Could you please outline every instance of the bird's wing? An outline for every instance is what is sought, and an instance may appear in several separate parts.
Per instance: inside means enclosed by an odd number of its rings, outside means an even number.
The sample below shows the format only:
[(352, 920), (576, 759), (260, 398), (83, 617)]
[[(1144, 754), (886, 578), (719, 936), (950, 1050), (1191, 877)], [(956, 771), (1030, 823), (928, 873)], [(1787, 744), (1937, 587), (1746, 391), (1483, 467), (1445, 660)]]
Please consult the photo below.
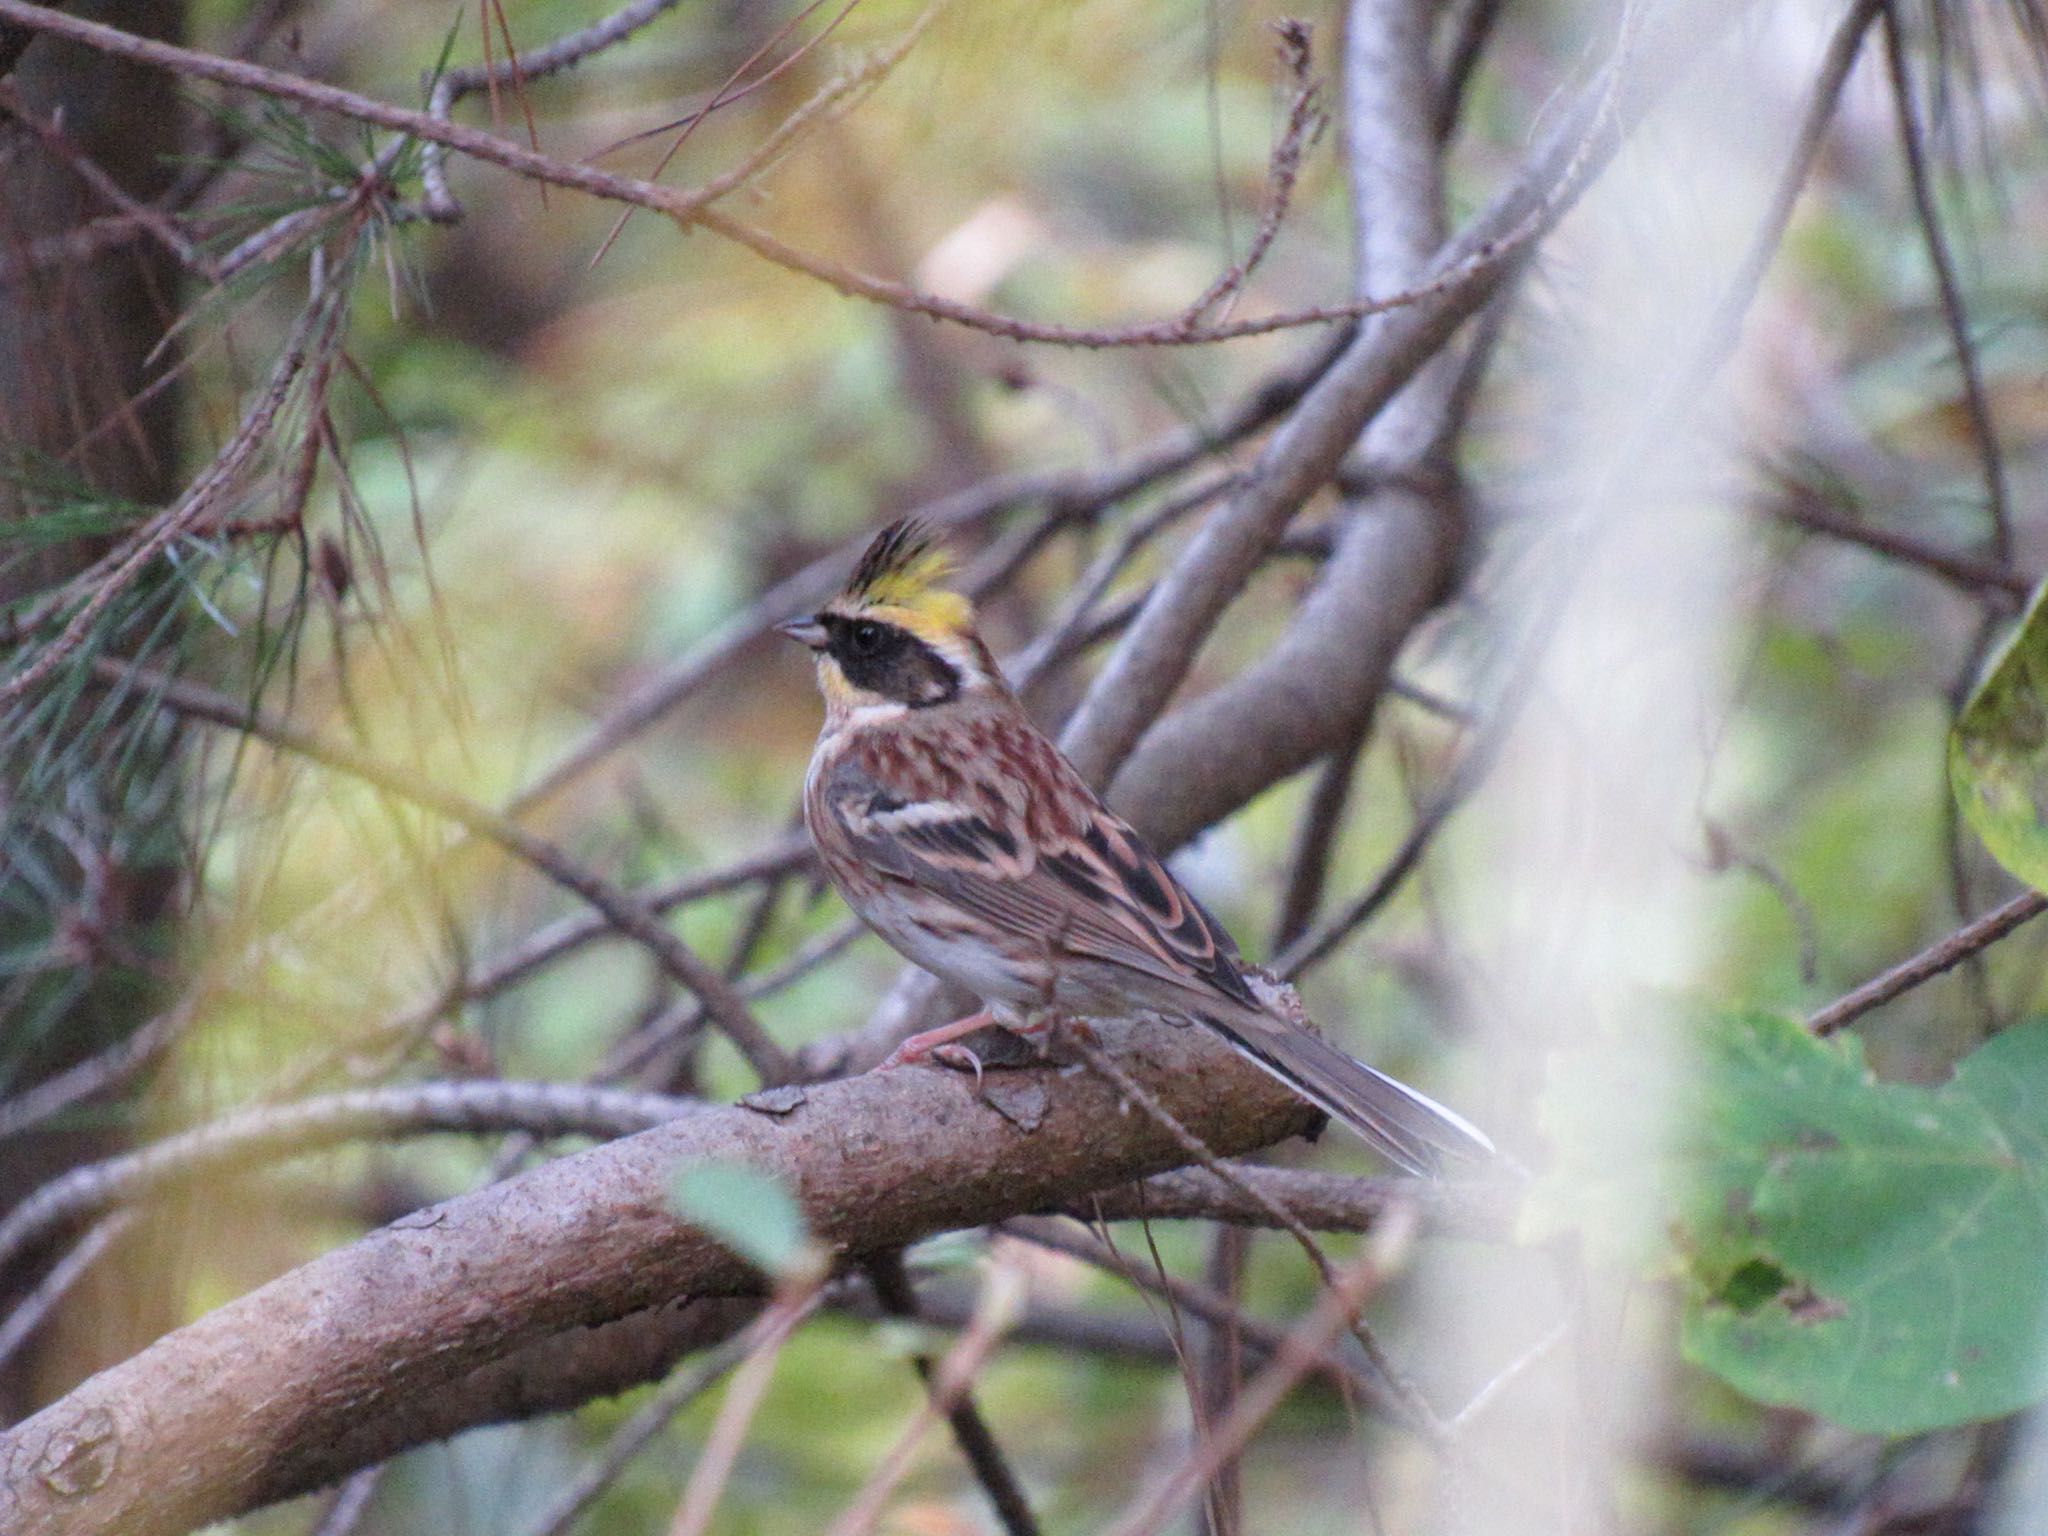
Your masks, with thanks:
[[(1441, 1154), (1489, 1155), (1492, 1144), (1464, 1119), (1272, 1011), (1255, 997), (1226, 934), (1121, 820), (1102, 806), (1061, 759), (1062, 779), (1048, 772), (991, 786), (927, 770), (898, 754), (851, 754), (818, 786), (850, 849), (872, 871), (985, 922), (999, 947), (1023, 955), (1034, 944), (1168, 984), (1167, 998), (1222, 1033), (1238, 1050), (1313, 1103), (1349, 1124), (1398, 1165), (1418, 1173), (1436, 1172)], [(1047, 817), (1033, 817), (1031, 796), (1050, 792), (1062, 796), (1062, 830), (1048, 830)], [(1142, 1005), (1167, 1011), (1155, 991)]]
[[(1062, 955), (1118, 966), (1187, 991), (1190, 1010), (1221, 1001), (1257, 1009), (1228, 936), (1121, 819), (1106, 809), (1061, 759), (1062, 781), (1032, 785), (1006, 784), (1001, 794), (937, 793), (937, 785), (914, 783), (887, 758), (851, 754), (832, 771), (820, 796), (843, 829), (850, 846), (872, 871), (947, 901), (990, 925), (1001, 948), (1020, 953), (1038, 941)], [(1047, 831), (1047, 818), (1031, 816), (1030, 796), (1059, 793), (1068, 812), (1061, 831)]]

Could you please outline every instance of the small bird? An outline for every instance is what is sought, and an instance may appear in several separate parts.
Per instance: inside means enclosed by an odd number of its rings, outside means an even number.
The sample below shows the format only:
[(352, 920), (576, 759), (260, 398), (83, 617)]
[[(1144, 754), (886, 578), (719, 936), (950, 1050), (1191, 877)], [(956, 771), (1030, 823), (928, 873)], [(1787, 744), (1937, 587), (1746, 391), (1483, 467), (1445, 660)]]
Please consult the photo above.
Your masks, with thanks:
[(863, 921), (912, 962), (982, 998), (986, 1010), (909, 1040), (891, 1061), (899, 1065), (992, 1022), (1028, 1035), (1058, 1019), (1105, 1020), (1150, 1016), (1203, 1024), (1306, 1100), (1347, 1124), (1392, 1162), (1413, 1173), (1436, 1173), (1443, 1154), (1491, 1155), (1491, 1142), (1460, 1116), (1332, 1046), (1276, 1004), (1277, 987), (1243, 964), (1227, 933), (1092, 790), (1054, 744), (1032, 724), (976, 630), (971, 602), (941, 585), (951, 566), (925, 527), (909, 520), (892, 523), (872, 541), (844, 589), (814, 614), (781, 624), (778, 631), (812, 649), (827, 711), (803, 793), (806, 824), (830, 879)]

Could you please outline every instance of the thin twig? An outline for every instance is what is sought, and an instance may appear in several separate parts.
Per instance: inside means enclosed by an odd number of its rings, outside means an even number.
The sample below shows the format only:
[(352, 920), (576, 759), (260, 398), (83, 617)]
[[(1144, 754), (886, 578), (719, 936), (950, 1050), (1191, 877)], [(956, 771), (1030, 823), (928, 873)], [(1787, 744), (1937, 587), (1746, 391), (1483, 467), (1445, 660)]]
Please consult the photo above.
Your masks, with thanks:
[(1319, 774), (1298, 828), (1290, 872), (1275, 927), (1273, 951), (1282, 952), (1306, 931), (1320, 905), (1330, 861), (1341, 831), (1352, 781), (1370, 729), (1371, 708), (1345, 741), (1331, 752)]
[(1248, 1384), (1231, 1411), (1164, 1485), (1138, 1500), (1128, 1513), (1110, 1528), (1107, 1536), (1153, 1536), (1212, 1475), (1223, 1461), (1239, 1453), (1297, 1383), (1315, 1367), (1321, 1355), (1345, 1328), (1347, 1320), (1381, 1279), (1377, 1255), (1368, 1252), (1341, 1271), (1301, 1324), (1286, 1334), (1274, 1356)]
[(711, 1428), (703, 1452), (686, 1485), (669, 1536), (703, 1536), (719, 1502), (750, 1425), (771, 1380), (782, 1349), (799, 1324), (817, 1307), (823, 1291), (815, 1274), (787, 1282), (761, 1318), (753, 1345), (730, 1387)]
[[(1076, 1034), (1069, 1039), (1088, 1067), (1113, 1085), (1158, 1124), (1202, 1167), (1265, 1210), (1276, 1224), (1291, 1235), (1310, 1260), (1326, 1288), (1338, 1287), (1338, 1273), (1314, 1236), (1300, 1220), (1196, 1137), (1150, 1092), (1104, 1052)], [(1362, 1318), (1354, 1313), (1349, 1318), (1351, 1330), (1400, 1407), (1407, 1426), (1434, 1444), (1441, 1433), (1432, 1410), (1414, 1386), (1396, 1366)]]
[(1020, 695), (1027, 698), (1058, 668), (1086, 646), (1097, 606), (1119, 574), (1146, 545), (1179, 522), (1237, 486), (1242, 478), (1233, 470), (1207, 477), (1169, 496), (1124, 527), (1114, 543), (1095, 558), (1069, 591), (1062, 611), (1018, 655), (1005, 661), (1004, 672)]
[[(1022, 1272), (999, 1258), (992, 1268), (968, 1327), (931, 1372), (927, 1397), (911, 1421), (842, 1514), (829, 1529), (826, 1536), (869, 1536), (878, 1522), (888, 1498), (906, 1474), (919, 1444), (939, 1417), (950, 1417), (1008, 1326), (1022, 1300), (1024, 1283)], [(1026, 1512), (1027, 1528), (1034, 1529)]]
[(38, 1281), (33, 1289), (15, 1304), (0, 1323), (0, 1367), (4, 1367), (41, 1326), (81, 1278), (133, 1225), (136, 1212), (124, 1211), (111, 1214), (92, 1226)]
[(700, 190), (706, 198), (718, 199), (756, 179), (785, 155), (802, 136), (833, 123), (888, 76), (909, 53), (942, 10), (944, 0), (938, 0), (917, 16), (896, 42), (869, 55), (856, 66), (831, 78), (729, 169), (708, 180)]
[[(1402, 1175), (1362, 1176), (1233, 1162), (1231, 1179), (1225, 1180), (1200, 1167), (1183, 1168), (1130, 1185), (1097, 1192), (1067, 1208), (1078, 1219), (1206, 1220), (1269, 1228), (1278, 1226), (1267, 1206), (1277, 1203), (1304, 1225), (1318, 1231), (1360, 1233), (1371, 1231), (1393, 1209), (1418, 1208), (1435, 1228), (1466, 1238), (1498, 1242), (1512, 1237), (1518, 1193), (1511, 1185), (1463, 1181), (1454, 1184)], [(1245, 1183), (1258, 1186), (1262, 1199), (1242, 1193)]]
[(1485, 279), (1541, 233), (1557, 210), (1543, 209), (1497, 240), (1488, 241), (1427, 281), (1405, 291), (1249, 319), (1186, 327), (1180, 316), (1116, 327), (1079, 327), (1033, 322), (993, 313), (858, 271), (798, 249), (768, 232), (722, 213), (698, 190), (684, 192), (538, 153), (515, 141), (282, 71), (167, 44), (21, 0), (0, 0), (0, 21), (63, 37), (104, 53), (329, 112), (450, 148), (544, 184), (556, 185), (662, 214), (683, 228), (700, 226), (775, 265), (811, 278), (839, 293), (1017, 341), (1095, 349), (1204, 345), (1383, 314), (1425, 303)]
[(1467, 1425), (1496, 1400), (1502, 1391), (1566, 1338), (1570, 1330), (1570, 1319), (1560, 1319), (1555, 1325), (1479, 1388), (1458, 1411), (1446, 1420), (1447, 1428), (1455, 1432)]
[[(525, 53), (516, 62), (519, 81), (545, 79), (623, 41), (675, 6), (678, 0), (636, 0), (598, 21)], [(486, 67), (469, 66), (446, 70), (435, 82), (429, 97), (429, 114), (446, 121), (456, 101), (480, 89), (493, 88), (513, 81), (514, 62)], [(429, 205), (440, 210), (456, 206), (445, 184), (444, 147), (428, 140), (422, 153), (422, 177)]]
[[(562, 956), (618, 930), (600, 911), (572, 913), (536, 931), (486, 964), (452, 990), (451, 996), (434, 1000), (429, 1006), (436, 1017), (455, 1002), (480, 1001), (508, 988)], [(725, 895), (755, 883), (775, 880), (804, 869), (815, 858), (806, 838), (789, 838), (720, 868), (682, 875), (652, 886), (624, 893), (631, 902), (657, 917), (698, 901)], [(775, 987), (756, 982), (737, 984), (743, 996), (754, 997)], [(417, 1022), (417, 1009), (407, 1019)]]
[(1502, 14), (1506, 8), (1506, 0), (1468, 0), (1455, 19), (1457, 29), (1438, 82), (1434, 130), (1438, 142), (1448, 144), (1460, 125), (1467, 89)]
[[(1667, 396), (1668, 402), (1691, 402), (1739, 342), (1741, 330), (1781, 244), (1866, 35), (1886, 0), (1855, 0), (1830, 37), (1786, 165), (1735, 275), (1730, 279), (1687, 363), (1674, 374)], [(1666, 409), (1649, 412), (1644, 419), (1658, 425), (1670, 419)]]
[[(1039, 1528), (1021, 1486), (979, 1408), (970, 1387), (964, 1384), (943, 1410), (958, 1446), (987, 1496), (1008, 1536), (1036, 1536)], [(865, 1270), (883, 1311), (900, 1321), (915, 1323), (921, 1319), (919, 1299), (904, 1266), (900, 1249), (870, 1261)], [(914, 1366), (937, 1405), (944, 1368), (929, 1355), (921, 1352), (913, 1357)]]
[(560, 1490), (533, 1527), (528, 1536), (565, 1536), (593, 1501), (619, 1476), (626, 1466), (662, 1433), (677, 1414), (699, 1398), (758, 1347), (762, 1333), (772, 1325), (764, 1316), (750, 1328), (729, 1337), (686, 1370), (676, 1372), (611, 1437), (600, 1454)]
[(1296, 1216), (1189, 1132), (1156, 1098), (1100, 1048), (1074, 1034), (1067, 1041), (1090, 1067), (1170, 1134), (1191, 1159), (1264, 1211), (1276, 1226), (1294, 1236), (1325, 1283), (1331, 1282), (1335, 1270), (1313, 1235)]
[(303, 309), (264, 390), (226, 445), (171, 505), (94, 566), (8, 628), (14, 633), (29, 633), (54, 616), (77, 590), (90, 590), (58, 635), (41, 647), (30, 662), (0, 684), (0, 706), (12, 701), (47, 677), (64, 659), (78, 650), (105, 611), (165, 549), (242, 480), (310, 359), (331, 349), (347, 306), (338, 296), (318, 295)]
[[(1501, 689), (1493, 709), (1452, 770), (1416, 814), (1402, 843), (1364, 892), (1313, 930), (1303, 934), (1273, 959), (1272, 970), (1291, 982), (1330, 955), (1347, 937), (1370, 920), (1402, 886), (1451, 816), (1481, 785), (1497, 759), (1519, 713), (1518, 700), (1528, 691), (1518, 680)], [(1533, 656), (1522, 659), (1517, 675), (1533, 663)]]
[(132, 196), (89, 155), (76, 146), (62, 130), (60, 119), (43, 120), (23, 101), (11, 81), (0, 79), (0, 109), (31, 130), (55, 155), (99, 197), (157, 240), (185, 269), (211, 282), (220, 280), (215, 264), (188, 238), (167, 213)]
[[(664, 1049), (690, 1037), (701, 1027), (706, 1016), (702, 1003), (693, 999), (687, 1007), (668, 1010), (611, 1047), (597, 1075), (599, 1080), (626, 1076), (649, 1064)], [(815, 937), (773, 968), (734, 980), (735, 993), (750, 1003), (790, 987), (833, 958), (870, 931), (857, 919), (851, 919)]]
[[(1034, 1300), (1019, 1316), (1009, 1335), (1013, 1342), (1073, 1353), (1090, 1354), (1165, 1367), (1178, 1363), (1171, 1344), (1152, 1313), (1122, 1309), (1106, 1312), (1094, 1302), (1067, 1304)], [(951, 1331), (965, 1326), (972, 1312), (972, 1299), (953, 1286), (935, 1286), (920, 1294), (921, 1314), (926, 1326)], [(834, 1309), (872, 1322), (886, 1316), (870, 1295), (841, 1290), (833, 1298)]]
[(1295, 93), (1282, 130), (1269, 159), (1266, 199), (1259, 223), (1244, 255), (1213, 281), (1208, 289), (1188, 306), (1181, 319), (1190, 327), (1241, 289), (1265, 257), (1284, 223), (1304, 156), (1322, 134), (1329, 120), (1321, 104), (1322, 84), (1311, 73), (1310, 29), (1305, 21), (1289, 20), (1275, 23), (1280, 57), (1294, 84)]
[[(1006, 475), (924, 504), (911, 515), (936, 530), (956, 534), (975, 529), (1004, 512), (1039, 503), (1057, 520), (1083, 519), (1176, 474), (1255, 433), (1293, 406), (1336, 357), (1337, 347), (1323, 346), (1256, 387), (1213, 421), (1174, 429), (1115, 463), (1099, 468)], [(779, 582), (699, 644), (616, 702), (582, 740), (512, 799), (507, 812), (518, 815), (546, 801), (716, 678), (732, 660), (784, 619), (827, 598), (842, 580), (869, 534), (864, 533)]]
[(764, 1082), (784, 1081), (793, 1068), (790, 1059), (758, 1023), (734, 987), (634, 898), (573, 859), (559, 847), (468, 798), (357, 749), (319, 737), (295, 725), (194, 684), (137, 668), (112, 657), (95, 662), (95, 671), (107, 681), (144, 689), (146, 696), (184, 716), (227, 727), (346, 774), (454, 822), (465, 831), (514, 855), (596, 909), (612, 926), (646, 946), (679, 983), (702, 1001), (713, 1022), (732, 1040)]
[(74, 1105), (119, 1086), (143, 1070), (176, 1040), (190, 1021), (193, 1010), (183, 1004), (140, 1025), (111, 1046), (68, 1069), (40, 1081), (11, 1098), (0, 1100), (0, 1142), (43, 1123)]
[(1884, 0), (1883, 36), (1898, 136), (1918, 223), (1937, 282), (1941, 308), (1961, 379), (1966, 414), (1977, 445), (1989, 519), (1987, 552), (1999, 566), (2010, 566), (2013, 552), (2009, 494), (1997, 428), (1955, 266), (1937, 209), (1899, 21), (1897, 0)]
[[(1930, 764), (1941, 815), (1944, 858), (1952, 906), (1957, 922), (1968, 922), (1978, 914), (1970, 864), (1972, 840), (1965, 826), (1961, 805), (1953, 790), (1949, 743), (1953, 739), (1979, 677), (1985, 659), (2005, 624), (1998, 612), (1980, 612), (1972, 634), (1952, 672), (1943, 699), (1947, 719)], [(1970, 954), (1962, 963), (1962, 979), (1982, 1035), (1987, 1038), (1998, 1030), (1999, 1013), (1984, 953)]]
[(363, 1469), (352, 1476), (338, 1490), (309, 1536), (352, 1536), (381, 1486), (388, 1462)]
[[(648, 179), (658, 180), (700, 126), (713, 114), (768, 84), (793, 67), (840, 27), (861, 0), (845, 0), (839, 11), (820, 30), (758, 76), (740, 85), (745, 74), (823, 5), (824, 0), (810, 0), (786, 20), (714, 89), (707, 103), (672, 126), (682, 130), (661, 155)], [(625, 230), (634, 210), (629, 207), (622, 210), (588, 262), (595, 269)], [(726, 194), (746, 178), (727, 174), (698, 189), (697, 195), (707, 204)]]
[(1942, 548), (1911, 534), (1878, 526), (1839, 511), (1814, 489), (1794, 482), (1769, 502), (1769, 510), (1781, 519), (1803, 529), (1867, 548), (1878, 554), (1925, 571), (1971, 595), (1995, 599), (2008, 612), (2029, 595), (2033, 584), (2024, 573), (1984, 558)]
[[(1242, 1336), (1232, 1323), (1204, 1325), (1194, 1365), (1196, 1390), (1191, 1396), (1197, 1442), (1207, 1438), (1232, 1409), (1243, 1384), (1244, 1366)], [(1204, 1278), (1211, 1288), (1234, 1305), (1241, 1305), (1252, 1234), (1241, 1227), (1221, 1223), (1212, 1231)], [(1204, 1494), (1200, 1515), (1202, 1536), (1240, 1536), (1243, 1520), (1243, 1502), (1239, 1462), (1235, 1456), (1219, 1461)]]
[(411, 1084), (351, 1091), (228, 1115), (126, 1154), (78, 1167), (40, 1187), (0, 1219), (0, 1270), (31, 1244), (60, 1225), (120, 1203), (137, 1200), (172, 1181), (303, 1153), (349, 1141), (452, 1132), (519, 1132), (546, 1137), (578, 1135), (611, 1139), (663, 1124), (699, 1107), (689, 1100), (584, 1085), (487, 1080)]
[(1833, 1034), (1855, 1020), (1969, 959), (2048, 909), (2048, 895), (2029, 890), (1962, 927), (1914, 957), (1872, 979), (1812, 1015), (1806, 1020), (1807, 1029), (1820, 1037)]
[[(1209, 1288), (1168, 1274), (1157, 1274), (1130, 1261), (1092, 1234), (1048, 1218), (1018, 1218), (998, 1224), (993, 1230), (1082, 1261), (1209, 1323), (1234, 1328), (1249, 1347), (1271, 1354), (1286, 1335), (1285, 1328), (1253, 1316)], [(1399, 1422), (1399, 1406), (1392, 1403), (1387, 1386), (1376, 1377), (1356, 1368), (1327, 1348), (1316, 1367), (1331, 1383), (1369, 1403), (1391, 1421)]]

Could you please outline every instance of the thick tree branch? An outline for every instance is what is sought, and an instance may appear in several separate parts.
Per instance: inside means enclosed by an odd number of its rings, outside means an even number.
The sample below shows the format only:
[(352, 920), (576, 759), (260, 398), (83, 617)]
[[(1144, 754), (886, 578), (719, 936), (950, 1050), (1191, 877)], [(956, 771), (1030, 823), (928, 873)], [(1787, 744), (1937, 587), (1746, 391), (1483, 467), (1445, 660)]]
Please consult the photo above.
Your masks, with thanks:
[[(399, 1421), (361, 1448), (366, 1465), (406, 1447), (437, 1441), (485, 1424), (522, 1421), (565, 1411), (661, 1378), (686, 1356), (720, 1346), (755, 1316), (761, 1303), (748, 1296), (654, 1306), (596, 1327), (572, 1326), (405, 1402)], [(1432, 1230), (1498, 1242), (1512, 1233), (1514, 1192), (1494, 1185), (1450, 1186), (1241, 1163), (1235, 1171), (1316, 1231), (1365, 1232), (1395, 1205), (1419, 1205)], [(1072, 1200), (1067, 1212), (1082, 1221), (1202, 1219), (1256, 1226), (1271, 1224), (1267, 1209), (1202, 1168), (1186, 1168)], [(1129, 1321), (1076, 1312), (1041, 1330), (1028, 1313), (1016, 1335), (1071, 1347), (1126, 1349), (1133, 1343)], [(940, 1289), (932, 1299), (931, 1321), (961, 1325), (972, 1303)], [(1243, 1341), (1255, 1355), (1269, 1353), (1279, 1330), (1252, 1324)], [(1148, 1319), (1142, 1333), (1149, 1345), (1165, 1342)], [(848, 1304), (858, 1312), (862, 1290)]]
[[(1619, 140), (1622, 90), (1611, 71), (1603, 74), (1557, 122), (1525, 167), (1432, 262), (1430, 272), (1457, 280), (1427, 283), (1428, 296), (1366, 325), (1267, 443), (1245, 488), (1208, 521), (1157, 588), (1070, 723), (1062, 743), (1086, 776), (1099, 783), (1111, 780), (1180, 685), (1216, 621), (1306, 499), (1331, 481), (1369, 422), (1495, 293), (1517, 265), (1515, 257), (1560, 217)], [(1161, 808), (1146, 836), (1170, 848), (1242, 801), (1244, 784), (1237, 781), (1204, 797), (1209, 813), (1198, 816), (1192, 801)], [(1152, 806), (1151, 793), (1182, 777), (1186, 742), (1180, 741), (1177, 758), (1148, 746), (1149, 765), (1131, 765), (1129, 782), (1118, 779), (1117, 799)], [(1654, 90), (1672, 61), (1650, 69), (1636, 94)], [(1238, 778), (1272, 782), (1269, 766)], [(1328, 749), (1320, 742), (1302, 762)]]
[[(1179, 1142), (1094, 1077), (1014, 1074), (1030, 1112), (1013, 1096), (1002, 1113), (978, 1097), (972, 1081), (934, 1070), (902, 1070), (811, 1088), (788, 1114), (725, 1107), (552, 1163), (521, 1177), (420, 1213), (302, 1268), (176, 1332), (0, 1437), (0, 1527), (14, 1536), (165, 1536), (314, 1488), (454, 1428), (467, 1400), (441, 1391), (537, 1342), (683, 1298), (757, 1294), (760, 1279), (728, 1252), (670, 1215), (665, 1191), (676, 1166), (711, 1157), (742, 1159), (777, 1172), (800, 1197), (814, 1236), (849, 1261), (946, 1231), (1056, 1207), (1184, 1162)], [(1304, 1129), (1313, 1117), (1298, 1101), (1203, 1032), (1151, 1026), (1131, 1032), (1130, 1073), (1215, 1151), (1234, 1156)], [(442, 1406), (442, 1416), (423, 1426), (407, 1410), (421, 1401)]]
[[(1445, 336), (1387, 401), (1362, 395), (1328, 417), (1332, 433), (1314, 445), (1315, 465), (1328, 473), (1348, 455), (1360, 463), (1376, 487), (1342, 522), (1335, 551), (1280, 643), (1236, 680), (1164, 719), (1147, 732), (1114, 783), (1117, 797), (1152, 807), (1169, 845), (1178, 843), (1271, 784), (1358, 737), (1410, 633), (1452, 584), (1463, 545), (1464, 520), (1446, 468), (1461, 362)], [(1352, 8), (1346, 46), (1345, 125), (1354, 204), (1356, 289), (1407, 285), (1458, 254), (1445, 250), (1441, 148), (1434, 126), (1435, 87), (1428, 60), (1429, 8), (1402, 0), (1364, 0)], [(1354, 345), (1361, 359), (1401, 344), (1394, 316), (1369, 322)], [(1234, 751), (1204, 756), (1207, 772), (1190, 776), (1183, 767), (1200, 742), (1232, 741)], [(1329, 376), (1341, 381), (1347, 363), (1363, 367), (1348, 355)], [(1348, 419), (1348, 437), (1333, 430)]]

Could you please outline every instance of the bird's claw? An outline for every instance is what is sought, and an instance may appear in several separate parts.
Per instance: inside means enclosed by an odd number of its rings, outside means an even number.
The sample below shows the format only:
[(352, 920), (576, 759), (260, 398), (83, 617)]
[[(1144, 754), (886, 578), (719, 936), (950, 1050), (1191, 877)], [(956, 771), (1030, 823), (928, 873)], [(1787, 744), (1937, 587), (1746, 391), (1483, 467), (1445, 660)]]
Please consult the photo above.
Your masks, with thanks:
[(992, 1026), (995, 1020), (985, 1009), (942, 1026), (913, 1035), (901, 1042), (875, 1069), (884, 1071), (919, 1063), (939, 1056), (940, 1051), (951, 1042)]
[(981, 1059), (972, 1049), (960, 1044), (941, 1044), (931, 1050), (930, 1059), (956, 1071), (973, 1071), (977, 1095), (981, 1094), (985, 1086), (984, 1066)]

